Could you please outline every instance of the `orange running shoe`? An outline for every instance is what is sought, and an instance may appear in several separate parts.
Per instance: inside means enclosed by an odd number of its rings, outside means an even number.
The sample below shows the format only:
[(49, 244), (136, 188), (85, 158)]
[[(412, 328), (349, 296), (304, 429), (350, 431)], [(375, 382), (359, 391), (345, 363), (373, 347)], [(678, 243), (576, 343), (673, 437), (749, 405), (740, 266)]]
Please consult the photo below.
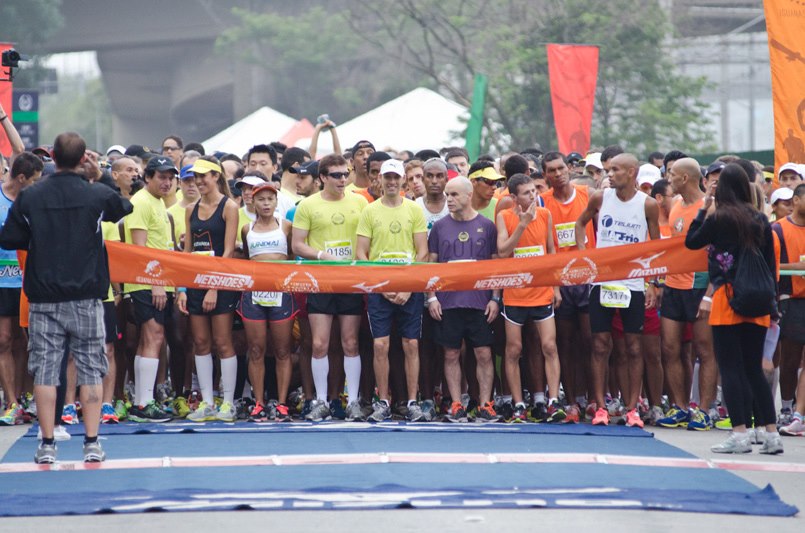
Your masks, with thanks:
[(606, 408), (601, 407), (597, 410), (594, 417), (592, 421), (592, 425), (609, 425), (609, 414)]

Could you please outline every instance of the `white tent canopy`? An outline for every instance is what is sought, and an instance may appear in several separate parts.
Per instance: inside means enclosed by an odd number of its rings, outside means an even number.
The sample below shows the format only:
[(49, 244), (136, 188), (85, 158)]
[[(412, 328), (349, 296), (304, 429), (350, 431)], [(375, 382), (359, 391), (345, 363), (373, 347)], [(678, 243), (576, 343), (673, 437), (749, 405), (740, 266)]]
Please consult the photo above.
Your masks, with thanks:
[[(427, 148), (436, 150), (449, 145), (465, 145), (462, 136), (469, 114), (465, 107), (426, 88), (417, 88), (366, 113), (338, 126), (337, 131), (343, 150), (347, 149), (359, 140), (365, 139), (371, 141), (379, 151), (387, 146), (397, 150), (410, 150), (415, 152)], [(331, 136), (324, 131), (319, 138), (318, 154), (323, 155), (332, 152)], [(295, 145), (307, 149), (309, 145), (309, 139), (300, 139)]]
[(267, 144), (282, 138), (298, 121), (265, 105), (202, 143), (208, 153), (219, 151), (235, 154), (242, 157), (251, 147), (257, 144)]

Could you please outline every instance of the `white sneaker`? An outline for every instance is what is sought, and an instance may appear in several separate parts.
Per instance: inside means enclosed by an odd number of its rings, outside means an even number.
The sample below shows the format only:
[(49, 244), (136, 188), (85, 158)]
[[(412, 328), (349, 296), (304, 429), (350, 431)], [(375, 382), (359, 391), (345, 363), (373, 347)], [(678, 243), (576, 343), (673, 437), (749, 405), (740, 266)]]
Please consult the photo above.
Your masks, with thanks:
[[(54, 426), (54, 441), (66, 441), (71, 439), (71, 435), (67, 431), (65, 427), (61, 425)], [(42, 440), (42, 431), (40, 426), (37, 433), (37, 440)]]
[(752, 453), (752, 447), (750, 439), (747, 433), (741, 434), (732, 431), (729, 436), (723, 443), (711, 446), (711, 451), (715, 453)]
[(784, 435), (791, 436), (805, 436), (805, 425), (802, 418), (798, 416), (794, 416), (791, 423), (779, 429), (779, 433)]

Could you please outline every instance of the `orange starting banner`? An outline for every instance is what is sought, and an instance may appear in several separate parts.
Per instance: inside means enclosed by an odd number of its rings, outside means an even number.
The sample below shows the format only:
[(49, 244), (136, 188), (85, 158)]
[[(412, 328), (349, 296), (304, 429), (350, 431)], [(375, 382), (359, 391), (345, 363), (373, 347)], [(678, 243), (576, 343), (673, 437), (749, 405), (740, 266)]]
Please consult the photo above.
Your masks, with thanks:
[(399, 265), (375, 263), (267, 262), (219, 258), (156, 250), (134, 245), (107, 241), (111, 279), (117, 282), (164, 286), (241, 291), (249, 290), (310, 293), (351, 293), (479, 290), (586, 284), (591, 282), (650, 277), (708, 270), (705, 250), (691, 251), (684, 247), (684, 236), (636, 244), (535, 257), (499, 259), (470, 262), (438, 263)]

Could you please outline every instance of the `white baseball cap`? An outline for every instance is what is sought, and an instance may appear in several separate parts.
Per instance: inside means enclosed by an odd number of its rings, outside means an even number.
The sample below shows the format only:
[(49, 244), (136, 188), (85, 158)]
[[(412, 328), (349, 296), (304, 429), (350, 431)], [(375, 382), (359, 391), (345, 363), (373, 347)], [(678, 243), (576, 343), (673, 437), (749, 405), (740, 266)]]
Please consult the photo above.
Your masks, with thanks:
[(585, 168), (588, 166), (592, 166), (600, 170), (604, 168), (601, 161), (601, 153), (591, 153), (586, 156), (584, 160), (584, 164)]
[(262, 185), (266, 183), (266, 181), (257, 176), (250, 175), (244, 177), (234, 185), (240, 190), (244, 185), (248, 185), (252, 187), (256, 187)]
[(772, 194), (770, 200), (770, 205), (774, 205), (777, 201), (782, 200), (789, 200), (793, 198), (794, 192), (793, 190), (787, 187), (782, 187), (775, 190)]
[(777, 175), (780, 176), (783, 172), (787, 170), (791, 170), (795, 172), (803, 178), (803, 174), (802, 165), (796, 164), (798, 163), (789, 162), (782, 165), (779, 170)]
[(395, 173), (401, 177), (405, 177), (405, 172), (403, 163), (396, 159), (388, 159), (382, 163), (380, 171), (381, 175), (388, 173)]
[(637, 182), (639, 186), (646, 184), (653, 186), (661, 177), (661, 172), (659, 168), (649, 162), (640, 166), (637, 175)]

